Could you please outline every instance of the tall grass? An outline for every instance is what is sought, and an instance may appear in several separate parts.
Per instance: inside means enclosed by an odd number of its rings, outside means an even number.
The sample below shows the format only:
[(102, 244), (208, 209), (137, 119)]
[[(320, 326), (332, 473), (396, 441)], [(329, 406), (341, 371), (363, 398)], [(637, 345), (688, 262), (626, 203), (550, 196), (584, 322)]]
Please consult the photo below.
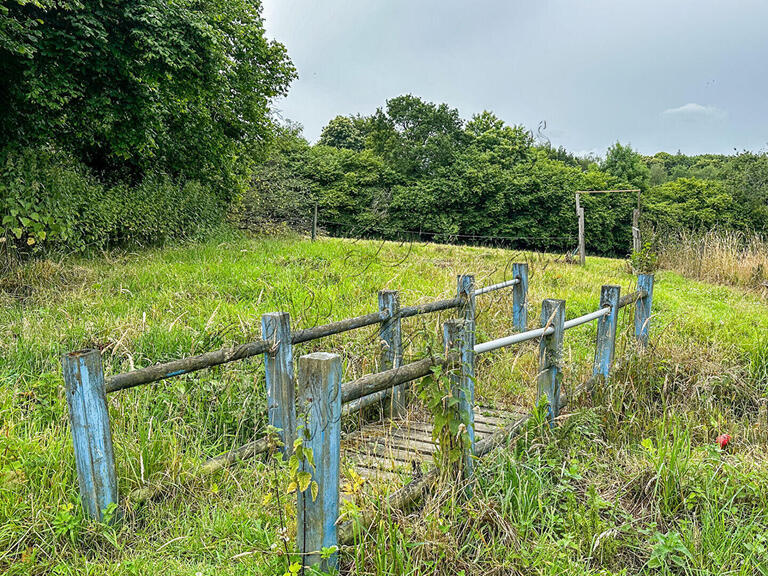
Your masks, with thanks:
[(659, 267), (674, 270), (688, 277), (706, 281), (755, 289), (768, 296), (766, 285), (768, 277), (768, 238), (756, 233), (748, 233), (733, 231), (712, 230), (704, 233), (679, 231), (657, 239), (658, 247)]

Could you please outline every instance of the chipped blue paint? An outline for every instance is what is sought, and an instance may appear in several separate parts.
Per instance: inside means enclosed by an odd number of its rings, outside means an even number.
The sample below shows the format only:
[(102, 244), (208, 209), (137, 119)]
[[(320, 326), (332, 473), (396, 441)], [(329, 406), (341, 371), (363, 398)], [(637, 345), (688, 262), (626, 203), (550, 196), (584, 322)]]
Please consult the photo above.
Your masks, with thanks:
[(107, 405), (101, 356), (99, 350), (84, 350), (63, 355), (62, 363), (69, 413), (69, 417), (82, 504), (88, 517), (101, 521), (104, 511), (109, 505), (118, 503), (118, 494), (112, 440)]
[[(297, 512), (297, 542), (305, 566), (317, 566), (321, 571), (336, 570), (338, 562), (338, 553), (323, 561), (318, 553), (323, 547), (337, 546), (337, 522), (339, 514), (339, 496), (341, 417), (342, 396), (341, 391), (342, 363), (339, 354), (315, 353), (302, 356), (299, 360), (300, 405), (305, 416), (304, 445), (312, 449), (315, 466), (313, 479), (318, 485), (318, 497), (313, 501), (310, 489), (298, 493)], [(301, 469), (306, 472), (309, 467), (305, 460)]]
[[(384, 319), (380, 325), (379, 332), (379, 339), (382, 349), (380, 359), (380, 371), (384, 371), (402, 366), (402, 340), (399, 293), (392, 290), (383, 290), (378, 292), (378, 302), (380, 314)], [(407, 408), (407, 397), (406, 383), (393, 388), (390, 396), (384, 400), (385, 404), (385, 414), (391, 417), (397, 417), (403, 415)]]
[(600, 304), (601, 308), (610, 306), (610, 313), (597, 321), (597, 335), (595, 356), (593, 370), (595, 376), (602, 376), (607, 378), (610, 374), (615, 351), (615, 342), (620, 295), (620, 287), (613, 285), (604, 285), (601, 289)]
[[(457, 297), (462, 298), (462, 304), (459, 308), (459, 318), (464, 320), (462, 334), (459, 343), (462, 361), (462, 372), (459, 390), (460, 411), (468, 413), (469, 418), (468, 434), (469, 432), (471, 454), (474, 455), (475, 447), (474, 412), (475, 356), (474, 350), (476, 334), (476, 323), (475, 282), (474, 275), (463, 274), (457, 277)], [(471, 477), (473, 472), (471, 456), (465, 460), (467, 461), (466, 470), (467, 477)]]
[(560, 408), (560, 399), (562, 376), (562, 356), (566, 300), (546, 299), (542, 305), (541, 325), (545, 328), (550, 325), (555, 330), (550, 334), (546, 334), (540, 339), (539, 356), (539, 370), (537, 380), (537, 399), (546, 396), (548, 402), (548, 417), (550, 426), (554, 426), (554, 419), (558, 416)]
[(513, 286), (513, 326), (516, 331), (523, 332), (527, 330), (527, 303), (528, 281), (528, 263), (513, 263), (513, 278), (519, 279), (518, 283)]
[(269, 342), (272, 346), (264, 355), (265, 374), (268, 417), (268, 423), (279, 430), (279, 435), (283, 445), (282, 452), (287, 458), (292, 452), (296, 428), (295, 387), (290, 322), (290, 316), (287, 312), (267, 313), (262, 316), (262, 339)]
[[(468, 452), (464, 454), (462, 463), (464, 478), (469, 479), (473, 477), (474, 471), (475, 438), (474, 411), (475, 355), (472, 334), (473, 325), (465, 320), (451, 320), (443, 324), (443, 339), (447, 353), (451, 350), (458, 351), (461, 357), (461, 365), (458, 373), (450, 373), (451, 387), (451, 395), (459, 401), (457, 407), (459, 414), (467, 415), (467, 429), (469, 440)], [(468, 487), (470, 494), (472, 487)]]
[(648, 342), (654, 282), (654, 274), (639, 274), (637, 281), (637, 288), (646, 292), (646, 296), (636, 301), (635, 320), (635, 336), (638, 342), (642, 346), (646, 346)]

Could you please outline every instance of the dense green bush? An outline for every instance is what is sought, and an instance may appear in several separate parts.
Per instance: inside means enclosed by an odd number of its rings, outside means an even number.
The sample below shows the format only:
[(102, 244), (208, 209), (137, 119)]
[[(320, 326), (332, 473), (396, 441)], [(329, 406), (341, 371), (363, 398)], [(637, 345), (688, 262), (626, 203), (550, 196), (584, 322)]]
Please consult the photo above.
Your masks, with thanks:
[(9, 155), (0, 169), (0, 212), (4, 242), (28, 253), (43, 250), (73, 251), (78, 252), (128, 241), (143, 244), (158, 243), (169, 239), (196, 235), (212, 227), (221, 219), (225, 205), (212, 194), (208, 188), (195, 181), (175, 182), (165, 175), (151, 172), (133, 186), (120, 183), (109, 186), (100, 182), (81, 164), (65, 153), (48, 148), (36, 151), (29, 148)]
[(263, 158), (273, 130), (270, 107), (274, 98), (285, 94), (296, 73), (283, 45), (266, 39), (259, 0), (176, 0), (119, 0), (104, 2), (97, 0), (11, 0), (0, 5), (0, 165), (0, 214), (7, 239), (27, 249), (54, 246), (76, 251), (123, 241), (156, 242), (172, 237), (193, 235), (222, 216), (225, 204), (238, 197), (254, 168)]

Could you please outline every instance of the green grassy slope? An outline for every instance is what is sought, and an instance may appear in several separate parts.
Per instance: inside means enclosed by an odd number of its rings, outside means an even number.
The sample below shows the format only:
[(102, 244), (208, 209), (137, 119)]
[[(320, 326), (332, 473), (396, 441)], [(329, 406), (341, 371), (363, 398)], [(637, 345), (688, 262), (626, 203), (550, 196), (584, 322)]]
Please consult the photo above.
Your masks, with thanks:
[[(531, 263), (529, 325), (537, 325), (543, 297), (566, 298), (567, 319), (596, 309), (600, 284), (620, 284), (625, 294), (634, 282), (624, 261), (589, 257), (586, 268), (569, 265), (552, 256), (480, 248), (364, 242), (344, 240), (252, 239), (227, 236), (206, 243), (58, 263), (34, 262), (4, 281), (0, 314), (0, 573), (214, 574), (281, 573), (285, 562), (275, 552), (281, 513), (292, 514), (291, 495), (275, 499), (270, 469), (257, 461), (205, 479), (188, 475), (197, 461), (252, 439), (265, 425), (262, 362), (259, 358), (111, 395), (109, 401), (121, 494), (147, 486), (161, 486), (160, 496), (144, 506), (130, 507), (117, 529), (95, 526), (82, 520), (59, 363), (61, 353), (90, 345), (102, 348), (107, 374), (258, 338), (261, 313), (279, 310), (290, 311), (294, 328), (301, 328), (374, 311), (378, 289), (399, 289), (403, 306), (454, 295), (457, 273), (475, 273), (479, 286), (509, 278), (514, 260)], [(623, 358), (615, 378), (591, 399), (581, 399), (554, 435), (534, 431), (513, 450), (499, 451), (480, 465), (478, 495), (471, 505), (447, 512), (438, 505), (379, 524), (377, 547), (360, 545), (342, 552), (343, 566), (358, 573), (433, 573), (434, 564), (471, 573), (628, 571), (708, 573), (720, 566), (740, 574), (768, 573), (759, 559), (766, 548), (766, 462), (765, 383), (768, 370), (768, 311), (762, 302), (735, 289), (689, 281), (671, 272), (657, 273), (651, 350), (643, 359), (633, 356), (629, 311), (622, 312), (618, 349)], [(477, 390), (481, 403), (497, 406), (531, 406), (535, 395), (535, 344), (487, 354), (479, 361)], [(374, 327), (297, 347), (295, 354), (324, 349), (344, 354), (346, 380), (377, 369)], [(511, 332), (511, 290), (478, 297), (478, 342)], [(566, 387), (585, 378), (591, 369), (595, 327), (585, 325), (566, 333)], [(443, 314), (420, 317), (403, 323), (408, 357), (417, 358), (438, 345)], [(712, 450), (713, 437), (726, 430), (736, 438), (732, 455)], [(446, 565), (459, 548), (463, 560)]]

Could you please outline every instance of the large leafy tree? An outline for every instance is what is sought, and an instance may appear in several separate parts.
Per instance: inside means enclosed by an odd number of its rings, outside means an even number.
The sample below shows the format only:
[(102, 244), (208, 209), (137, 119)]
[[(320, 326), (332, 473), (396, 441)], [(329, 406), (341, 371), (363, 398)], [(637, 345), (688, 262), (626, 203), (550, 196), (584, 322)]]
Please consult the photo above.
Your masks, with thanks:
[(623, 145), (618, 141), (608, 149), (605, 160), (601, 166), (602, 170), (615, 177), (621, 186), (627, 185), (639, 188), (643, 190), (647, 188), (650, 173), (648, 168), (643, 161), (642, 156), (634, 150), (628, 145)]
[(367, 129), (368, 120), (360, 116), (337, 116), (330, 121), (323, 129), (318, 143), (325, 146), (329, 146), (341, 149), (346, 149), (360, 151), (364, 148)]
[(378, 154), (400, 173), (408, 177), (417, 177), (434, 174), (454, 160), (463, 140), (463, 122), (457, 109), (451, 108), (446, 104), (435, 104), (411, 95), (405, 95), (388, 100), (385, 109), (378, 109), (371, 119), (369, 136), (372, 148)]
[(269, 106), (272, 99), (284, 93), (296, 73), (282, 45), (265, 39), (260, 2), (256, 0), (64, 0), (10, 0), (0, 5), (0, 130), (7, 145), (19, 147), (52, 143), (74, 154), (100, 176), (135, 181), (151, 170), (160, 170), (175, 177), (192, 178), (215, 185), (224, 194), (233, 188), (233, 180), (260, 154), (271, 133)]

